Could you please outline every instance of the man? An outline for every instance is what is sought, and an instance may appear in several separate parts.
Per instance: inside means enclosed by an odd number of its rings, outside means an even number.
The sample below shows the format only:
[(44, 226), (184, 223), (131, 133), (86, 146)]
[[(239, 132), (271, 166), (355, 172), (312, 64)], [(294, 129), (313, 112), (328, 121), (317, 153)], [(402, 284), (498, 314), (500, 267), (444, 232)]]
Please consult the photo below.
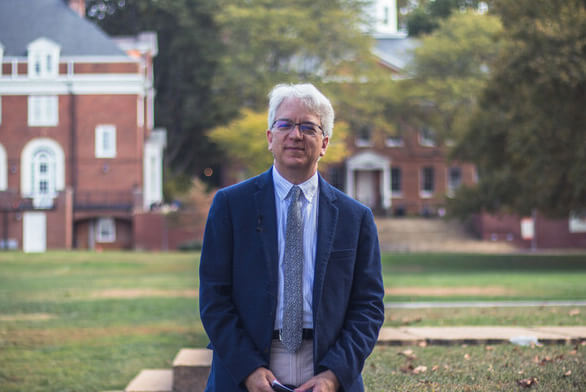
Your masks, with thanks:
[(374, 347), (384, 318), (382, 277), (377, 232), (370, 210), (329, 185), (317, 174), (318, 161), (326, 152), (333, 128), (334, 112), (329, 100), (311, 84), (277, 85), (270, 93), (267, 140), (274, 157), (274, 166), (263, 174), (218, 192), (211, 207), (206, 226), (200, 266), (200, 309), (202, 322), (211, 342), (213, 361), (206, 391), (229, 392), (233, 391), (270, 392), (275, 380), (298, 391), (328, 392), (332, 391), (364, 391), (361, 372), (365, 360)]

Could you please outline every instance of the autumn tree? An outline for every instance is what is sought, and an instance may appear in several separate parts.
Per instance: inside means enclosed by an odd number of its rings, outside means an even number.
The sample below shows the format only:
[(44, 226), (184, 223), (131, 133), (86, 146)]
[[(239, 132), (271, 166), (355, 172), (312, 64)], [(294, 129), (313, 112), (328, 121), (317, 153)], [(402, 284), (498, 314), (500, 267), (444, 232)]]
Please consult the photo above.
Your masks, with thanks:
[(586, 97), (586, 7), (582, 0), (526, 0), (508, 1), (500, 0), (495, 2), (495, 10), (503, 22), (505, 36), (511, 43), (498, 61), (471, 121), (469, 131), (456, 148), (455, 157), (476, 163), (480, 181), (476, 187), (461, 189), (451, 207), (461, 215), (476, 211), (511, 211), (528, 215), (534, 208), (550, 216), (567, 217), (572, 210), (577, 213), (586, 211), (586, 112), (584, 108)]

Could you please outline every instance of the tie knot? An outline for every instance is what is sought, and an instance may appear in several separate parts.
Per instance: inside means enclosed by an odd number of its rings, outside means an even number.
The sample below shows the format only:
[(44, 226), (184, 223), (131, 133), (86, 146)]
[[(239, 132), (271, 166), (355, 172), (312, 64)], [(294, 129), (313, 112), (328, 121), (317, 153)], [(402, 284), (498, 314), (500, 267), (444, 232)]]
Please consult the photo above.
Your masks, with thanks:
[(296, 201), (300, 198), (301, 192), (302, 192), (300, 187), (296, 185), (292, 186), (289, 192), (289, 194), (291, 198), (292, 201)]

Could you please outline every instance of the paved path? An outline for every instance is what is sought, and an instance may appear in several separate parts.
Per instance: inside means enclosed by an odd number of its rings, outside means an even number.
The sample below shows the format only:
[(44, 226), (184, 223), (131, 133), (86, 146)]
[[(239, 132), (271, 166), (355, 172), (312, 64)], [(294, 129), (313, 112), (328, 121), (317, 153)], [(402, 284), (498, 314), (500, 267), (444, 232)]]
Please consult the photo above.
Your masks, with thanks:
[(386, 327), (381, 329), (377, 344), (382, 345), (409, 345), (423, 343), (430, 344), (491, 344), (513, 342), (523, 345), (528, 345), (532, 343), (559, 344), (586, 342), (586, 326), (558, 327), (514, 327), (498, 326), (492, 327), (488, 326), (468, 326), (466, 327), (400, 327), (396, 328)]
[(473, 307), (477, 308), (498, 307), (538, 307), (561, 306), (586, 306), (586, 300), (571, 300), (567, 301), (471, 301), (467, 302), (463, 301), (459, 302), (389, 302), (385, 303), (385, 309), (411, 309), (434, 308), (458, 308)]

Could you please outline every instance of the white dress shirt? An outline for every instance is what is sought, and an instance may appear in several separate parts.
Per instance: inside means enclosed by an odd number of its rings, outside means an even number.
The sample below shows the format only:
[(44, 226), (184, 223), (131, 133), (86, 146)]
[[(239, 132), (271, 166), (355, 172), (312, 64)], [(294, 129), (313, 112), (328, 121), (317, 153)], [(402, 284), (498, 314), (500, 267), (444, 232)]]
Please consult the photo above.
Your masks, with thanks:
[[(303, 252), (304, 256), (303, 275), (303, 328), (313, 328), (312, 303), (317, 235), (318, 193), (318, 176), (317, 171), (312, 177), (303, 183), (298, 185), (302, 191), (302, 212), (304, 225), (303, 238)], [(279, 259), (278, 278), (278, 299), (274, 328), (278, 330), (282, 328), (284, 290), (283, 258), (285, 245), (285, 238), (287, 218), (287, 213), (291, 198), (287, 197), (293, 184), (280, 175), (273, 165), (273, 177), (275, 192), (276, 211), (278, 232), (278, 255)]]

